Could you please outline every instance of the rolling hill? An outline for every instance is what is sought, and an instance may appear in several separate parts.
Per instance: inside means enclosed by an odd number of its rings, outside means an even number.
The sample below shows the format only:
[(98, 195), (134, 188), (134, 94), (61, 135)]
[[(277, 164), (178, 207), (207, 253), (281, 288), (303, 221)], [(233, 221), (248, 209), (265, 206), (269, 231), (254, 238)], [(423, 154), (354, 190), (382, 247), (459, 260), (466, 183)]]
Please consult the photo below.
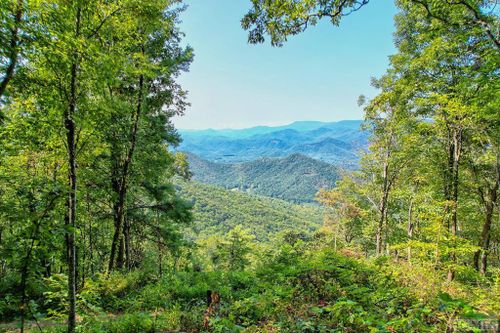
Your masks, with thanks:
[(193, 237), (202, 237), (206, 235), (223, 234), (228, 232), (236, 226), (239, 225), (252, 230), (257, 240), (264, 241), (268, 240), (270, 236), (281, 231), (288, 230), (312, 231), (318, 228), (322, 223), (322, 208), (308, 205), (297, 205), (282, 200), (252, 195), (236, 191), (232, 191), (211, 185), (207, 185), (192, 181), (178, 181), (177, 186), (181, 197), (193, 203), (193, 211), (194, 219), (192, 227)]
[(359, 151), (365, 149), (367, 145), (368, 134), (361, 130), (362, 121), (356, 120), (328, 123), (314, 121), (296, 122), (286, 126), (270, 127), (262, 126), (236, 130), (232, 129), (224, 130), (180, 130), (183, 141), (178, 149), (195, 154), (206, 160), (231, 163), (251, 161), (263, 157), (285, 157), (295, 153), (301, 154), (346, 168), (356, 168), (358, 164)]
[(336, 167), (328, 163), (313, 159), (302, 154), (293, 154), (284, 158), (261, 158), (248, 162), (230, 164), (220, 163), (205, 160), (193, 154), (188, 154), (191, 170), (193, 174), (193, 180), (203, 183), (217, 185), (227, 189), (235, 190), (277, 198), (296, 203), (313, 203), (315, 195), (320, 188), (330, 188), (334, 186), (338, 176), (338, 171)]

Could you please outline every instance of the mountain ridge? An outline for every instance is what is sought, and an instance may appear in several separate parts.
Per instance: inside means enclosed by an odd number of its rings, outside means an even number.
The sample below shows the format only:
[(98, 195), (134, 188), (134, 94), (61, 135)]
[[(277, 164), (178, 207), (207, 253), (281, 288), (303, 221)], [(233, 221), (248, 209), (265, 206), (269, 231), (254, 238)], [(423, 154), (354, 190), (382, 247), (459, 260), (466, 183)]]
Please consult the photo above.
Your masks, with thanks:
[(326, 123), (313, 121), (307, 122), (296, 122), (289, 125), (274, 127), (267, 127), (261, 126), (248, 129), (234, 130), (216, 130), (180, 131), (183, 141), (177, 150), (190, 152), (210, 161), (233, 163), (246, 162), (263, 157), (285, 157), (295, 153), (299, 153), (313, 158), (334, 164), (343, 168), (352, 169), (358, 168), (359, 150), (367, 149), (368, 135), (361, 127), (363, 121), (353, 120), (337, 122)]
[(314, 159), (299, 153), (294, 153), (284, 158), (263, 157), (252, 161), (235, 163), (223, 163), (206, 160), (192, 153), (187, 153), (188, 158), (193, 175), (192, 179), (202, 183), (216, 185), (228, 189), (276, 198), (295, 203), (315, 203), (315, 195), (319, 189), (334, 187), (339, 175), (338, 168), (328, 163)]
[(234, 129), (230, 128), (216, 129), (212, 128), (202, 129), (178, 129), (179, 133), (183, 134), (205, 136), (213, 136), (238, 137), (249, 136), (273, 132), (285, 129), (294, 129), (298, 131), (309, 131), (324, 127), (350, 126), (352, 124), (361, 124), (362, 120), (354, 120), (343, 120), (332, 122), (328, 122), (309, 120), (295, 121), (289, 124), (284, 125), (270, 126), (261, 125), (244, 128), (240, 128)]

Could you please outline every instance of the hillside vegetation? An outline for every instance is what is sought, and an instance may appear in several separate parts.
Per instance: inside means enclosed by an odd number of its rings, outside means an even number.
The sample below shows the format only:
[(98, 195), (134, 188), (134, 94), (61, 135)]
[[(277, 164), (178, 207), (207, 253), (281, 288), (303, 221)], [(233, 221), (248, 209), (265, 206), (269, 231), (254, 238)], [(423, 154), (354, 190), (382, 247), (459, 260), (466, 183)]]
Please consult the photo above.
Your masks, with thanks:
[(212, 162), (200, 158), (192, 154), (188, 154), (190, 169), (193, 175), (193, 180), (203, 183), (217, 185), (225, 188), (277, 198), (297, 203), (315, 203), (315, 195), (321, 189), (333, 188), (339, 177), (337, 168), (328, 163), (316, 160), (300, 154), (294, 154), (284, 158), (261, 158), (253, 161), (233, 164)]
[(178, 187), (181, 197), (193, 204), (193, 223), (191, 227), (196, 237), (202, 238), (211, 235), (224, 235), (237, 226), (249, 229), (256, 239), (261, 241), (268, 240), (278, 233), (287, 230), (296, 230), (308, 232), (318, 229), (322, 225), (323, 211), (321, 207), (297, 205), (280, 200), (223, 189), (215, 186), (183, 181), (178, 183)]
[[(109, 276), (99, 276), (82, 287), (78, 304), (80, 312), (79, 324), (83, 333), (196, 332), (306, 332), (358, 333), (481, 332), (475, 326), (482, 322), (487, 330), (496, 327), (495, 319), (487, 319), (487, 313), (476, 311), (479, 307), (487, 311), (498, 309), (498, 296), (489, 284), (472, 290), (459, 283), (443, 286), (432, 276), (432, 270), (401, 263), (399, 267), (386, 262), (357, 259), (335, 251), (331, 235), (321, 233), (312, 235), (296, 232), (290, 232), (274, 240), (280, 245), (266, 246), (254, 243), (240, 231), (231, 233), (213, 247), (201, 245), (188, 261), (181, 260), (173, 267), (173, 262), (164, 263), (169, 273), (159, 274), (152, 266), (126, 274), (116, 272)], [(64, 280), (59, 274), (47, 280), (45, 292), (50, 301), (44, 309), (57, 317), (63, 312)], [(56, 319), (48, 320), (39, 319), (38, 324), (48, 333), (65, 333), (64, 323)], [(426, 288), (417, 288), (406, 283), (412, 279), (426, 284)], [(14, 331), (14, 325), (0, 325), (0, 331)], [(33, 331), (38, 330), (36, 323), (29, 322)], [(463, 301), (461, 297), (467, 297), (473, 306)]]

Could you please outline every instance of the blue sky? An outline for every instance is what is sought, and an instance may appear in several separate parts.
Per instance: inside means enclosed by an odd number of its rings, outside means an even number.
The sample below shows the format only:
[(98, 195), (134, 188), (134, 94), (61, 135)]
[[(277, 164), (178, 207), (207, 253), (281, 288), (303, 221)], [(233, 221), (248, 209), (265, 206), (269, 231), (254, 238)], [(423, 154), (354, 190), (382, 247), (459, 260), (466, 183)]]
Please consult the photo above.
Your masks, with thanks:
[(189, 91), (190, 107), (184, 116), (175, 118), (174, 122), (178, 128), (187, 129), (220, 128), (242, 128), (260, 125), (278, 125), (290, 123), (297, 120), (312, 120), (331, 121), (362, 118), (362, 109), (357, 106), (357, 99), (360, 94), (374, 96), (376, 92), (370, 85), (370, 77), (383, 74), (388, 64), (388, 56), (395, 52), (392, 35), (394, 30), (393, 17), (396, 11), (392, 0), (372, 1), (358, 12), (344, 18), (339, 27), (334, 27), (326, 21), (308, 29), (305, 33), (293, 37), (281, 48), (271, 47), (269, 43), (261, 45), (248, 45), (246, 32), (240, 27), (240, 20), (250, 6), (250, 0), (188, 0), (188, 7), (182, 18), (181, 28), (186, 34), (185, 41), (194, 48), (195, 58), (189, 73), (183, 74), (180, 79), (182, 86)]

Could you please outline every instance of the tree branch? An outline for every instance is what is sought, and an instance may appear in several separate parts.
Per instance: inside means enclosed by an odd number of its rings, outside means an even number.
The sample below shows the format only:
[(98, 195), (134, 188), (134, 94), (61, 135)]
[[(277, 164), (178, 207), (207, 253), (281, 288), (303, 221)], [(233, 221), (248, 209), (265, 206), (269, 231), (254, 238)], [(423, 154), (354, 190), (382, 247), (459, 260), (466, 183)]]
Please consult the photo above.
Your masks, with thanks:
[(9, 46), (9, 64), (7, 68), (4, 76), (0, 84), (0, 98), (3, 96), (8, 85), (14, 75), (15, 69), (17, 65), (19, 56), (19, 30), (22, 19), (23, 11), (23, 0), (17, 0), (16, 6), (13, 26), (11, 30), (11, 36)]

